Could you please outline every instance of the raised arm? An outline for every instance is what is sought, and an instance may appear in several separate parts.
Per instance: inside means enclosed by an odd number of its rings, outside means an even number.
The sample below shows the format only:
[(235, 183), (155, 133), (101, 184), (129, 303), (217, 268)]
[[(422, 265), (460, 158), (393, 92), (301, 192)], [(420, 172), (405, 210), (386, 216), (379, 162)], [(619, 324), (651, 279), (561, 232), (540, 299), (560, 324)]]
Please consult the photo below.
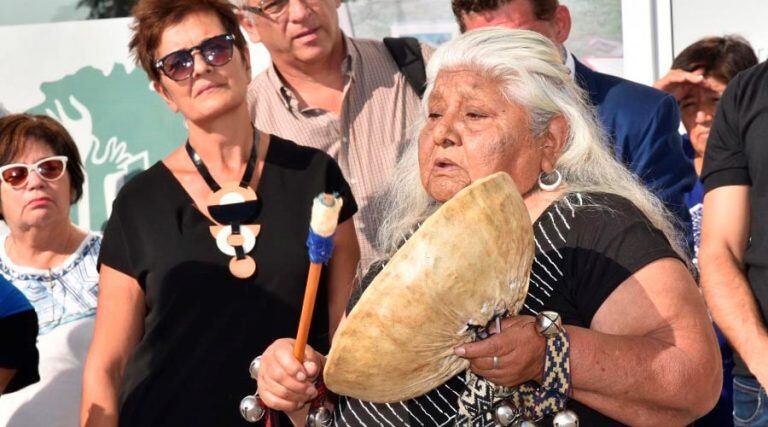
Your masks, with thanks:
[(704, 75), (679, 69), (672, 69), (653, 84), (653, 87), (660, 90), (671, 94), (675, 99), (679, 103), (689, 90), (696, 85), (705, 85)]
[(100, 271), (99, 294), (94, 336), (88, 354), (84, 370), (83, 391), (81, 406), (80, 425), (84, 427), (113, 427), (118, 425), (118, 393), (126, 363), (143, 333), (143, 320), (145, 316), (145, 304), (143, 291), (134, 278), (102, 264)]
[(721, 95), (725, 89), (725, 85), (717, 80), (710, 78), (705, 78), (702, 72), (691, 72), (679, 69), (670, 69), (668, 73), (655, 82), (654, 81), (653, 87), (671, 94), (675, 99), (679, 103), (692, 88), (699, 87), (711, 90)]

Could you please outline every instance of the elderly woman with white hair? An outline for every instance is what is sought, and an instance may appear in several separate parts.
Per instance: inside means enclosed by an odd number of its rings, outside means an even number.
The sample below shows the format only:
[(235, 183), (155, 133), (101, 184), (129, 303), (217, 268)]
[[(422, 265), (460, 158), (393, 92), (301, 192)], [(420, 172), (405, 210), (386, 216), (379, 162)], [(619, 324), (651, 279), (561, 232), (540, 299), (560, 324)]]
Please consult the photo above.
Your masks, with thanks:
[[(499, 334), (455, 348), (456, 354), (469, 360), (472, 373), (481, 379), (470, 388), (462, 373), (421, 397), (394, 404), (375, 404), (341, 396), (333, 414), (337, 425), (494, 425), (500, 422), (491, 412), (498, 407), (490, 385), (511, 387), (544, 383), (546, 340), (535, 327), (534, 316), (545, 310), (559, 312), (570, 346), (570, 377), (567, 385), (568, 407), (578, 415), (583, 425), (685, 425), (705, 413), (716, 403), (722, 372), (718, 352), (705, 306), (687, 266), (684, 248), (661, 203), (638, 183), (609, 153), (594, 117), (554, 46), (545, 38), (533, 32), (490, 28), (466, 33), (438, 49), (427, 68), (428, 86), (424, 103), (426, 119), (420, 131), (417, 148), (405, 153), (397, 172), (388, 219), (380, 237), (383, 249), (391, 258), (406, 237), (439, 206), (474, 181), (501, 170), (509, 174), (519, 190), (532, 221), (536, 249), (528, 293), (521, 314), (503, 319)], [(272, 344), (263, 355), (258, 376), (259, 396), (268, 407), (288, 412), (299, 424), (307, 413), (306, 404), (318, 393), (310, 381), (323, 367), (324, 357), (307, 348), (307, 361), (300, 365), (292, 356), (292, 339), (283, 339)], [(362, 282), (363, 290), (377, 271), (375, 267)], [(360, 296), (353, 295), (348, 312)]]

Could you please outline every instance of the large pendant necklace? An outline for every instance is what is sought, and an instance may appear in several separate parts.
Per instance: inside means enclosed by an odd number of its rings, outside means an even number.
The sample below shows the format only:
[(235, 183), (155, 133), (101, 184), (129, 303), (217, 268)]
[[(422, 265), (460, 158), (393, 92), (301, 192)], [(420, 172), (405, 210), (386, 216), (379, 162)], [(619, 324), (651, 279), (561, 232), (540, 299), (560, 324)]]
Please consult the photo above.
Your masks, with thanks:
[(255, 129), (253, 145), (244, 174), (240, 182), (231, 182), (220, 186), (214, 179), (198, 154), (187, 140), (185, 147), (187, 152), (194, 165), (213, 193), (208, 199), (206, 208), (215, 224), (210, 226), (210, 231), (216, 242), (218, 248), (225, 254), (232, 257), (229, 264), (229, 269), (234, 276), (243, 279), (250, 277), (256, 272), (256, 261), (248, 253), (254, 249), (257, 237), (260, 231), (260, 225), (253, 224), (259, 209), (258, 198), (255, 191), (250, 187), (257, 161), (257, 143), (258, 133)]

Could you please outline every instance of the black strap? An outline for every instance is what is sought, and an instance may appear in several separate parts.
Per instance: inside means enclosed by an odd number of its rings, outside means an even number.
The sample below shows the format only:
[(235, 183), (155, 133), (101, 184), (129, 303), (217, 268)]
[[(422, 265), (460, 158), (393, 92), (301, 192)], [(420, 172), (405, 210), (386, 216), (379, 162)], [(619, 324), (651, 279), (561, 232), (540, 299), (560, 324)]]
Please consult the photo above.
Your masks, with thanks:
[(243, 246), (237, 245), (238, 246), (234, 246), (236, 258), (239, 260), (241, 260), (245, 258), (246, 256)]
[(425, 64), (420, 45), (417, 39), (412, 37), (401, 37), (397, 38), (391, 37), (385, 37), (383, 41), (393, 59), (408, 82), (421, 99), (426, 89), (426, 81)]
[[(185, 147), (189, 156), (199, 173), (206, 182), (213, 192), (215, 192), (221, 189), (220, 185), (216, 182), (200, 157), (191, 145), (187, 139)], [(254, 128), (254, 137), (252, 149), (242, 178), (239, 185), (243, 188), (247, 188), (252, 180), (255, 169), (257, 157), (257, 143), (258, 133)]]

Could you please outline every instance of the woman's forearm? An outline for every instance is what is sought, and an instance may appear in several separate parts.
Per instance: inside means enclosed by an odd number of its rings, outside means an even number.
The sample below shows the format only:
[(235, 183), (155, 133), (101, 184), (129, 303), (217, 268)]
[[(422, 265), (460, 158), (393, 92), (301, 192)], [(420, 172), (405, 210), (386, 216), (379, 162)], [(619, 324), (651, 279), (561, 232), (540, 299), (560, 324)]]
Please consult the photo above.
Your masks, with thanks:
[(117, 392), (120, 382), (121, 375), (114, 373), (110, 374), (108, 370), (100, 367), (92, 366), (91, 367), (87, 361), (83, 379), (83, 390), (80, 415), (80, 427), (116, 427), (118, 424), (118, 405)]
[(717, 398), (721, 379), (720, 359), (714, 353), (685, 346), (686, 334), (694, 334), (694, 330), (680, 332), (671, 340), (648, 337), (613, 335), (597, 332), (593, 330), (568, 326), (571, 343), (571, 366), (573, 398), (606, 415), (630, 425), (683, 425), (689, 423), (712, 407)]
[(117, 395), (128, 359), (137, 345), (143, 333), (143, 323), (146, 308), (143, 291), (136, 280), (102, 263), (100, 271), (99, 294), (94, 334), (84, 368), (80, 423), (81, 427), (110, 427), (117, 426), (119, 413)]

